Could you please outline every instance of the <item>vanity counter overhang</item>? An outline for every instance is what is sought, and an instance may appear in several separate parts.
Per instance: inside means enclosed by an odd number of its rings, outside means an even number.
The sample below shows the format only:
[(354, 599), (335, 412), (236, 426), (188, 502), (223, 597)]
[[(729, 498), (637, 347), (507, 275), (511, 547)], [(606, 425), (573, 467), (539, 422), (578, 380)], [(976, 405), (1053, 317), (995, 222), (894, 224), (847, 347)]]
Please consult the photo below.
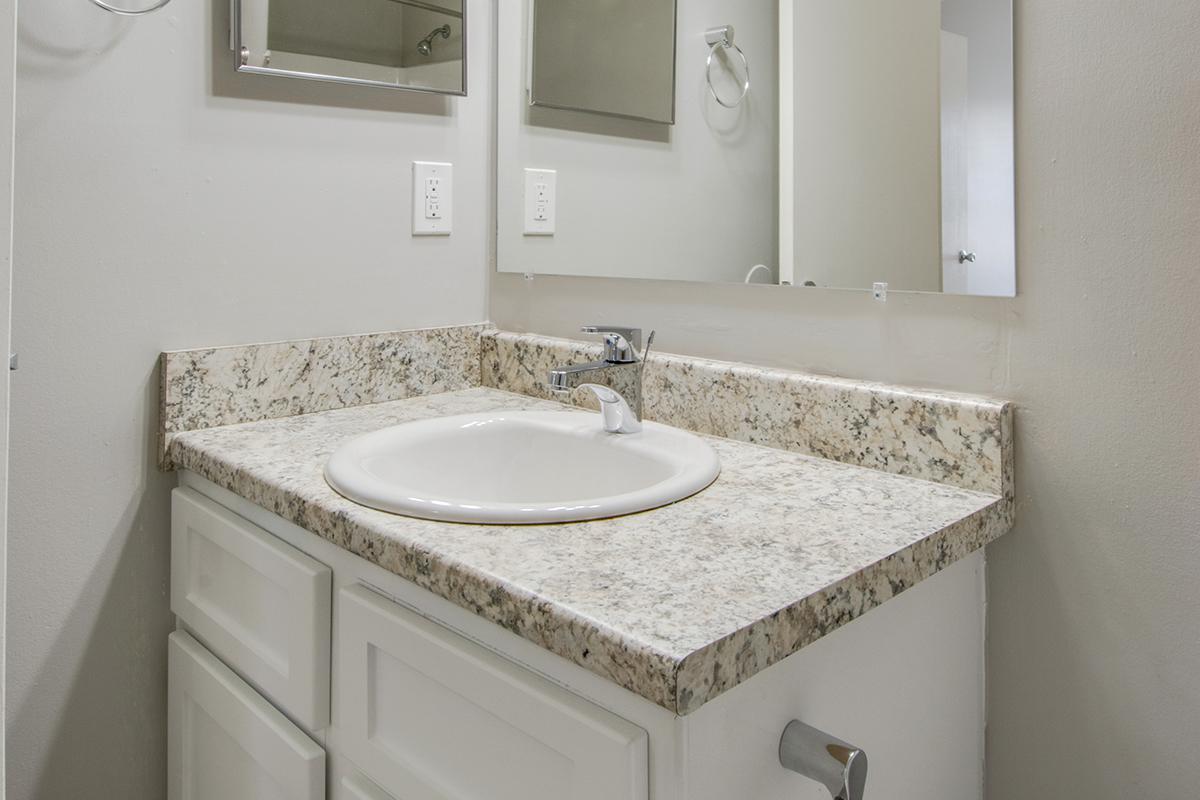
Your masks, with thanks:
[[(722, 463), (721, 475), (710, 488), (678, 503), (638, 514), (589, 522), (525, 526), (465, 525), (403, 517), (357, 505), (331, 490), (321, 474), (328, 456), (348, 438), (402, 422), (497, 409), (560, 409), (562, 413), (588, 413), (537, 397), (545, 366), (594, 353), (578, 343), (471, 327), (163, 354), (164, 466), (189, 471), (680, 716), (692, 713), (703, 704), (997, 538), (1013, 524), (1011, 405), (989, 399), (905, 389), (663, 355), (652, 357), (647, 370), (647, 417), (709, 435)], [(312, 391), (333, 374), (334, 391)], [(354, 384), (354, 393), (336, 389), (338, 380)]]

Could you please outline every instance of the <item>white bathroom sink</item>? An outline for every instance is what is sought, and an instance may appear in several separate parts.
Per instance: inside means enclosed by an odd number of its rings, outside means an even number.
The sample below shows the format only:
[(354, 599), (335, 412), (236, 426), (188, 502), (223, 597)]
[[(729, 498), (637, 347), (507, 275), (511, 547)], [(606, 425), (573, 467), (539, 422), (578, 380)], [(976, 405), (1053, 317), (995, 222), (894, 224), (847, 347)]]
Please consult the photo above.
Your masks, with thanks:
[(602, 430), (599, 415), (568, 412), (497, 411), (417, 421), (365, 434), (340, 446), (327, 463), (324, 476), (332, 488), (350, 500), (369, 507), (415, 517), (464, 523), (515, 524), (566, 522), (617, 516), (670, 504), (706, 488), (720, 473), (719, 459), (708, 443), (689, 433), (647, 421), (639, 434), (608, 433)]

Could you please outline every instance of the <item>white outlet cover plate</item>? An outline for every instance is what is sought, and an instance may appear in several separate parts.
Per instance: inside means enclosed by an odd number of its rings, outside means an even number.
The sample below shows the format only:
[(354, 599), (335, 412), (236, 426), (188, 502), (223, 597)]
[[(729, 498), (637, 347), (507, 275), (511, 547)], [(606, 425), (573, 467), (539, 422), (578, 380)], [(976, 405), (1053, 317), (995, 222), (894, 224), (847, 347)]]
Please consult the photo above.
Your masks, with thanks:
[(415, 161), (413, 165), (412, 194), (413, 236), (440, 236), (451, 235), (453, 224), (453, 167), (452, 163)]
[(557, 176), (556, 170), (525, 168), (524, 173), (524, 234), (528, 236), (554, 236), (556, 226)]

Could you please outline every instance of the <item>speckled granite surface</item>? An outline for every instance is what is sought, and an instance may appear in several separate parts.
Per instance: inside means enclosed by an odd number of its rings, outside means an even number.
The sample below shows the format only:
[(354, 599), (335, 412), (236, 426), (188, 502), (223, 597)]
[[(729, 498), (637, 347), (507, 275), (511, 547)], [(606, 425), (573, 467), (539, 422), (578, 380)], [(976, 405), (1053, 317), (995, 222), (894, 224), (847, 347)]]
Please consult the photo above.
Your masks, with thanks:
[[(480, 325), (472, 325), (168, 352), (160, 356), (161, 445), (164, 450), (169, 437), (177, 432), (381, 402), (480, 385)], [(164, 457), (163, 467), (171, 466)]]
[(399, 401), (174, 434), (169, 441), (171, 461), (457, 604), (672, 711), (683, 715), (995, 538), (1010, 527), (1010, 503), (999, 496), (724, 439), (711, 440), (722, 461), (723, 473), (709, 489), (676, 505), (615, 519), (551, 526), (468, 526), (405, 518), (355, 505), (330, 490), (321, 476), (325, 460), (345, 439), (408, 420), (501, 408), (559, 408), (564, 413), (585, 413), (525, 396), (478, 388)]
[[(1010, 404), (979, 397), (914, 389), (665, 354), (652, 354), (644, 372), (645, 417), (676, 427), (952, 485), (1012, 497), (1012, 412)], [(482, 335), (482, 385), (548, 399), (546, 373), (552, 366), (599, 358), (600, 347), (570, 340), (489, 330)], [(591, 392), (577, 392), (572, 399), (586, 407), (596, 406)]]

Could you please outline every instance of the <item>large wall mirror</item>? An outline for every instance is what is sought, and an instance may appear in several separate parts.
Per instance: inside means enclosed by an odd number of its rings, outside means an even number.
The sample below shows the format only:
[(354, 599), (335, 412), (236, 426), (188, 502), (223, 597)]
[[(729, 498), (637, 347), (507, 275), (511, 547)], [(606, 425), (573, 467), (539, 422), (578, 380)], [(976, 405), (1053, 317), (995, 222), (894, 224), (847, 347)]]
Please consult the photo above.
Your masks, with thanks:
[[(897, 290), (1004, 296), (1015, 295), (1012, 0), (678, 0), (592, 4), (554, 0), (516, 0), (498, 5), (497, 268), (509, 272), (869, 289), (878, 282)], [(556, 5), (552, 26), (537, 17), (543, 4)], [(556, 91), (553, 104), (538, 102), (547, 83)], [(669, 117), (662, 112), (667, 96), (674, 100)]]
[(465, 7), (461, 0), (240, 0), (233, 0), (233, 42), (236, 68), (243, 72), (458, 95), (466, 95)]

